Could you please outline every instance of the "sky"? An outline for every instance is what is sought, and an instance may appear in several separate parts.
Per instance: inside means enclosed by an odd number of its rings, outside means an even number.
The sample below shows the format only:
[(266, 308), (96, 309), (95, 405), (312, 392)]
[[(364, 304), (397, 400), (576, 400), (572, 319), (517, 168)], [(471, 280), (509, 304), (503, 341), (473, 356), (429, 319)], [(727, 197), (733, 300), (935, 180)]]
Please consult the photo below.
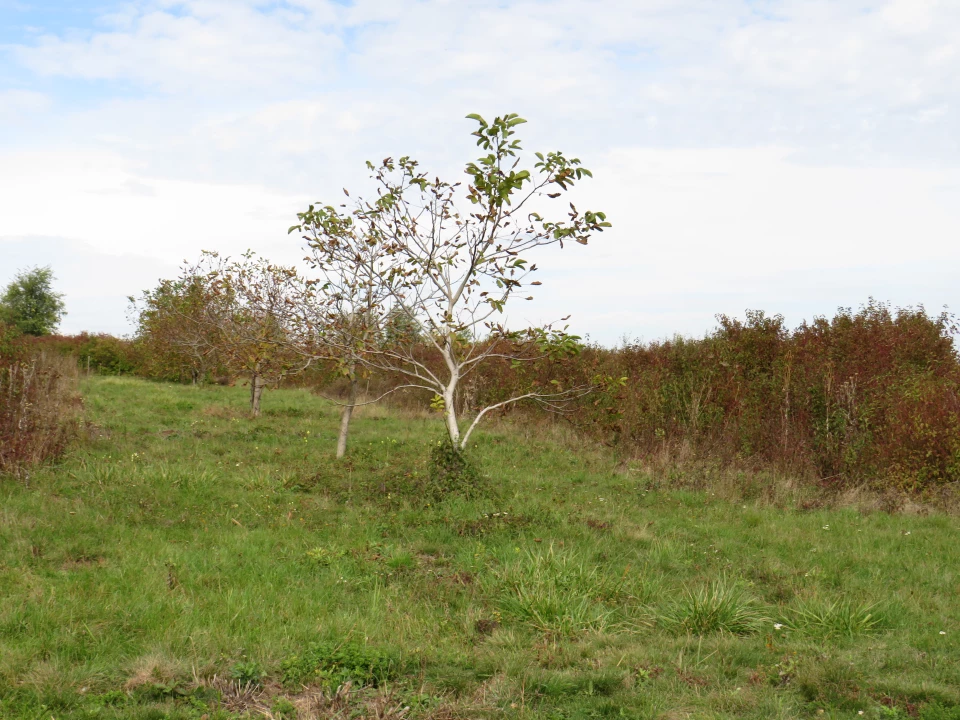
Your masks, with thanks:
[(560, 150), (580, 158), (595, 176), (570, 195), (578, 207), (605, 211), (614, 227), (582, 247), (549, 248), (532, 258), (541, 268), (536, 299), (508, 310), (510, 324), (540, 323), (568, 315), (571, 330), (603, 344), (705, 334), (719, 313), (742, 317), (747, 308), (783, 314), (790, 325), (874, 299), (902, 306), (922, 304), (933, 312), (960, 304), (960, 4), (954, 0), (421, 0), (137, 0), (133, 2), (0, 0), (0, 285), (19, 269), (50, 264), (68, 306), (62, 332), (131, 332), (126, 302), (207, 249), (234, 256), (249, 248), (279, 263), (299, 263), (303, 247), (287, 230), (310, 202), (340, 202), (344, 186), (355, 196), (371, 189), (364, 161), (410, 154), (432, 173), (456, 181), (477, 153), (466, 114), (518, 113), (529, 121), (520, 132), (526, 151)]

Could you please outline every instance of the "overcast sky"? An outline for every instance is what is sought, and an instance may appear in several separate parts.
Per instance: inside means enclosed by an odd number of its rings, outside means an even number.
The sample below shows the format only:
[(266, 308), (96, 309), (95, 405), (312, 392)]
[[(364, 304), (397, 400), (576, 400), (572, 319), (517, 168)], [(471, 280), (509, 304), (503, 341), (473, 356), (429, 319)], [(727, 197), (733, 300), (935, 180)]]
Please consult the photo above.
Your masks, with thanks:
[(573, 194), (577, 206), (605, 210), (615, 227), (590, 243), (542, 254), (539, 298), (510, 312), (512, 322), (549, 320), (571, 313), (572, 329), (604, 343), (707, 332), (718, 312), (741, 316), (748, 307), (784, 314), (790, 324), (873, 298), (901, 304), (960, 307), (960, 3), (955, 0), (602, 0), (321, 0), (0, 1), (0, 284), (21, 267), (50, 264), (68, 301), (63, 331), (129, 332), (125, 298), (175, 274), (178, 263), (208, 248), (232, 255), (251, 248), (277, 261), (299, 261), (299, 241), (285, 231), (310, 201), (339, 202), (343, 186), (361, 194), (367, 186), (364, 161), (409, 154), (438, 174), (456, 179), (476, 151), (465, 114), (517, 112), (529, 120), (521, 135), (528, 150), (560, 150), (580, 157), (596, 177)]

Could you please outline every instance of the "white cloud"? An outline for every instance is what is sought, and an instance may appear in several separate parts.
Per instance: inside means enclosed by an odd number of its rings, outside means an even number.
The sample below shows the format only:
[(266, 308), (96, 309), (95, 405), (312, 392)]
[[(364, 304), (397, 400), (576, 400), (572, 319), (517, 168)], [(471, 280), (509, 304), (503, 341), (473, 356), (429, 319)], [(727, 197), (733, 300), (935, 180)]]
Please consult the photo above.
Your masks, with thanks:
[(46, 94), (34, 91), (17, 89), (0, 90), (0, 124), (7, 123), (14, 125), (27, 122), (29, 118), (49, 109), (52, 104), (51, 98)]
[(196, 257), (202, 249), (216, 249), (232, 255), (256, 246), (280, 260), (290, 261), (300, 257), (292, 242), (285, 242), (285, 231), (308, 200), (281, 194), (254, 184), (211, 184), (147, 177), (134, 173), (120, 154), (73, 153), (35, 151), (10, 154), (3, 158), (4, 173), (0, 176), (0, 192), (9, 204), (2, 221), (2, 236), (50, 235), (53, 230), (60, 237), (82, 241), (103, 254), (132, 252), (171, 263)]
[(199, 91), (216, 93), (262, 91), (281, 82), (287, 88), (297, 85), (297, 75), (289, 73), (294, 68), (301, 73), (330, 78), (332, 62), (342, 45), (337, 36), (323, 32), (323, 14), (305, 19), (302, 14), (280, 11), (265, 14), (245, 3), (196, 0), (183, 3), (159, 3), (143, 12), (109, 16), (112, 29), (93, 33), (82, 39), (67, 39), (47, 34), (35, 46), (17, 48), (13, 57), (38, 74), (87, 79), (134, 80), (169, 93)]

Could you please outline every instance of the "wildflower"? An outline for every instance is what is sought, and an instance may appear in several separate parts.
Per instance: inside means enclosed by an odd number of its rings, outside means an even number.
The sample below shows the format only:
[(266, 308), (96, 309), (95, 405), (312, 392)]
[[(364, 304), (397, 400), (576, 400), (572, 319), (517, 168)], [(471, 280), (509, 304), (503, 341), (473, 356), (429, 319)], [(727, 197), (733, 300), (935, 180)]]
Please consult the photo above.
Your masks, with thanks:
[(939, 635), (944, 636), (946, 635), (946, 633), (945, 631), (941, 631), (940, 630)]
[(829, 530), (830, 528), (829, 523), (828, 525), (821, 526), (823, 530)]
[(774, 626), (773, 626), (775, 630), (780, 630), (784, 627), (783, 624), (779, 623), (774, 623)]

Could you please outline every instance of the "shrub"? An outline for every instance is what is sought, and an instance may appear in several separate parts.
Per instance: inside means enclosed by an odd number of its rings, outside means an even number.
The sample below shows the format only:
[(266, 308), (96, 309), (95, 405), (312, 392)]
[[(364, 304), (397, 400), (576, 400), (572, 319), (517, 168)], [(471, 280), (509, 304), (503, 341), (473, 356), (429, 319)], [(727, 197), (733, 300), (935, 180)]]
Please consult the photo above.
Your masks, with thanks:
[(77, 434), (80, 402), (77, 392), (77, 372), (75, 364), (70, 360), (41, 353), (30, 359), (0, 359), (0, 474), (6, 474), (26, 481), (33, 466), (60, 456), (69, 442)]
[(464, 451), (453, 444), (447, 437), (437, 442), (431, 453), (431, 460), (428, 478), (428, 491), (437, 500), (453, 495), (471, 498), (483, 496), (488, 489), (484, 480)]
[(107, 334), (94, 334), (82, 333), (74, 336), (54, 335), (34, 339), (33, 344), (36, 349), (74, 358), (81, 368), (102, 374), (113, 375), (136, 373), (142, 374), (143, 364), (140, 351), (132, 341), (115, 337)]
[[(572, 387), (591, 382), (605, 388), (567, 409), (563, 416), (586, 434), (625, 452), (658, 461), (703, 460), (755, 470), (766, 468), (817, 478), (828, 487), (867, 482), (881, 488), (921, 491), (960, 480), (960, 362), (954, 342), (957, 326), (952, 315), (930, 315), (922, 308), (895, 308), (871, 301), (858, 311), (840, 309), (833, 318), (818, 318), (790, 332), (782, 317), (749, 310), (744, 320), (719, 316), (717, 329), (701, 339), (678, 338), (643, 344), (631, 342), (615, 350), (592, 346), (576, 356), (514, 368), (506, 363), (491, 366), (471, 388), (469, 403), (482, 406), (509, 396), (531, 382)], [(622, 387), (604, 381), (627, 377)]]

